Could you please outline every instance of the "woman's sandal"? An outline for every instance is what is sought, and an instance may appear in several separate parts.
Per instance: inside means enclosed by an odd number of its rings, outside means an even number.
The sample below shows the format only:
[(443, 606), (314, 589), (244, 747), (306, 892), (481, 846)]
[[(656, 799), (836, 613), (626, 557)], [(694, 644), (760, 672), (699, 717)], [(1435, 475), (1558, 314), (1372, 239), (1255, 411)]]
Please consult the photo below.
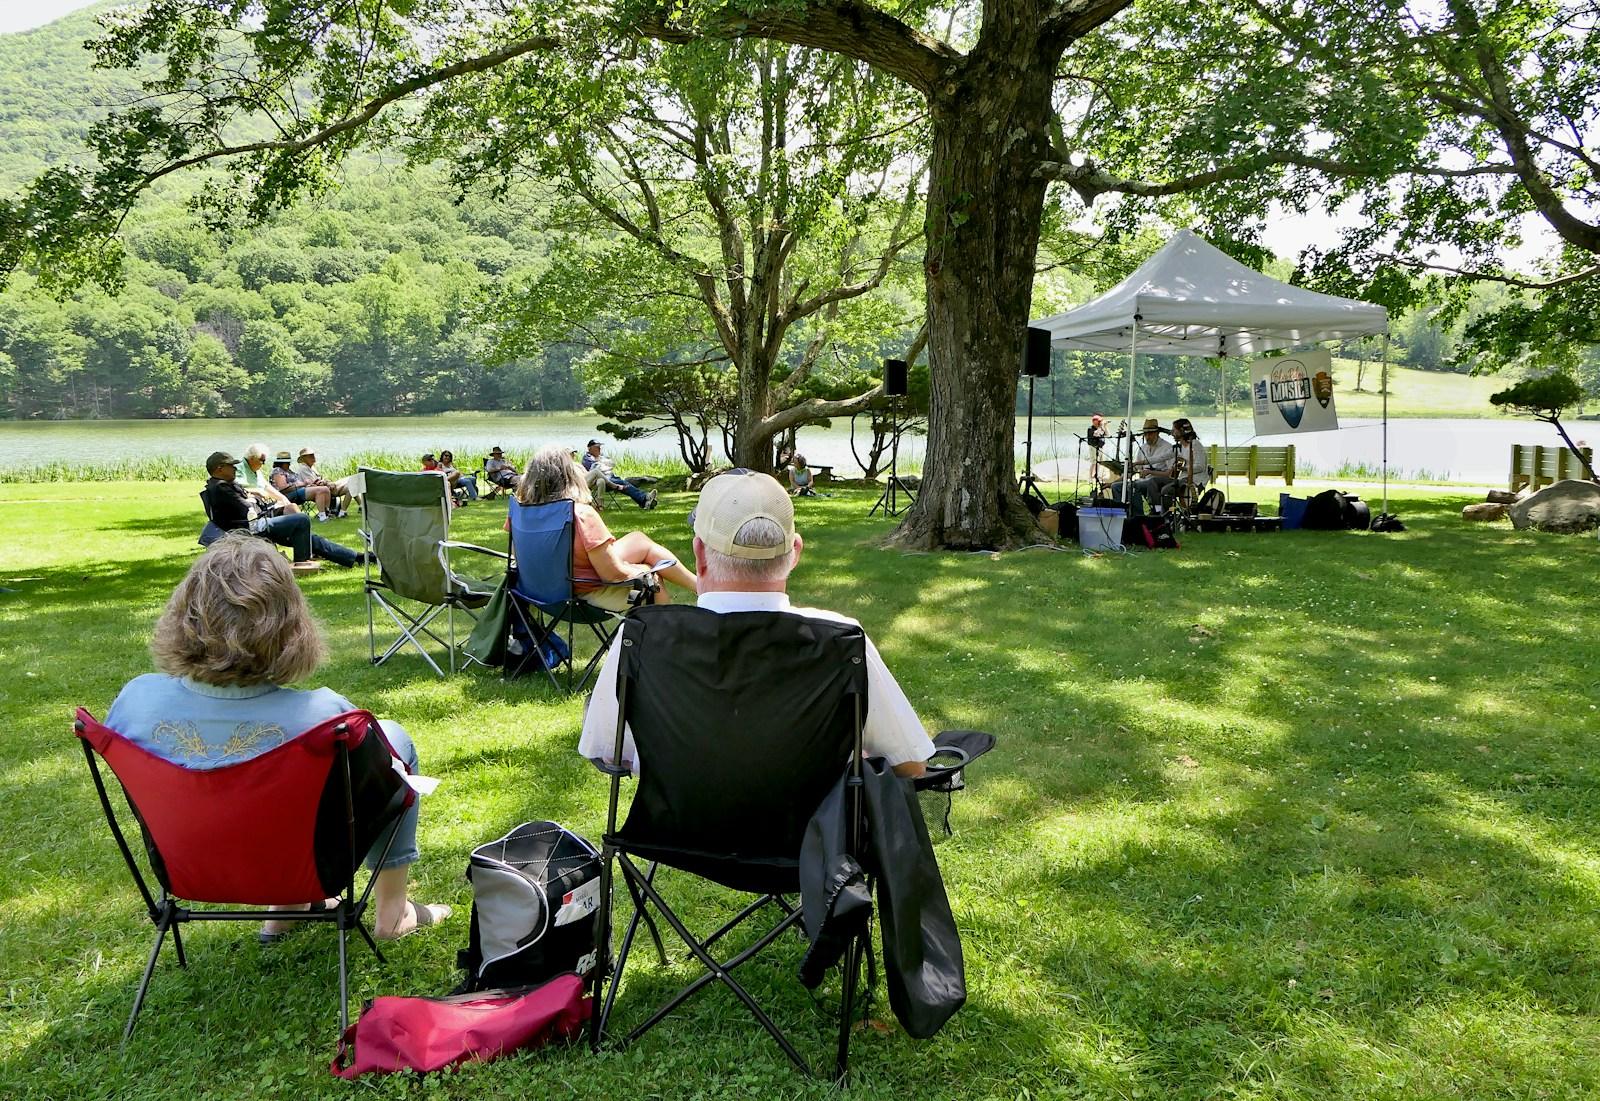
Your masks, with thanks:
[(449, 917), (453, 911), (450, 906), (443, 904), (422, 904), (408, 899), (407, 904), (414, 918), (414, 924), (403, 932), (395, 935), (375, 934), (378, 940), (391, 941), (399, 940), (421, 929), (435, 925)]
[[(265, 929), (258, 931), (258, 942), (264, 946), (274, 945), (282, 941), (284, 937), (296, 927), (307, 923), (300, 921), (290, 923), (289, 927), (281, 931), (270, 932)], [(337, 909), (341, 900), (334, 898), (322, 900), (321, 909), (327, 913)]]

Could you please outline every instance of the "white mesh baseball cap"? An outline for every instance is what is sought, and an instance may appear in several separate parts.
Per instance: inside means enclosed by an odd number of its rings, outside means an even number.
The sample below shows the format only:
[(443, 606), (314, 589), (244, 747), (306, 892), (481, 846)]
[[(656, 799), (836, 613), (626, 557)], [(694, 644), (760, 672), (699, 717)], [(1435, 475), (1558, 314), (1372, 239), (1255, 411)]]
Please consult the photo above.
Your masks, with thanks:
[[(766, 474), (747, 470), (738, 470), (719, 475), (708, 482), (702, 491), (696, 507), (688, 517), (694, 532), (708, 548), (738, 558), (763, 560), (776, 558), (791, 552), (795, 536), (793, 502), (789, 495), (775, 479)], [(781, 545), (753, 547), (738, 544), (734, 537), (747, 522), (760, 518), (770, 519), (786, 533)]]

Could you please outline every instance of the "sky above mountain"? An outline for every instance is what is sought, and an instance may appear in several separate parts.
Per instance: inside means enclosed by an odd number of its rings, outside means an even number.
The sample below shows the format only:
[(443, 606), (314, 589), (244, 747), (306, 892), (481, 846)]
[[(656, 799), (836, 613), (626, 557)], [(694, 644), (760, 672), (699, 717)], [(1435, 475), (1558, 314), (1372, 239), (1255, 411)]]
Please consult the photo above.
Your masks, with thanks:
[(22, 31), (41, 26), (77, 10), (90, 6), (95, 0), (7, 0), (0, 4), (0, 33)]

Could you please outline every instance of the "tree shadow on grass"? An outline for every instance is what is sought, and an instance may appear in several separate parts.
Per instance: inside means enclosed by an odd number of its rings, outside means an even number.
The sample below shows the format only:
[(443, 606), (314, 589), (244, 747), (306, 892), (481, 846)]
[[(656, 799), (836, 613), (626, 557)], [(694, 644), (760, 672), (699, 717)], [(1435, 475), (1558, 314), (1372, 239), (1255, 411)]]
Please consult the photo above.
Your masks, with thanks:
[[(1401, 507), (1414, 529), (1400, 538), (1346, 533), (1196, 538), (1181, 553), (1089, 562), (1073, 555), (879, 556), (852, 549), (876, 525), (821, 515), (796, 582), (796, 599), (859, 614), (930, 726), (987, 726), (1004, 740), (972, 773), (938, 853), (967, 946), (970, 1001), (935, 1045), (866, 1037), (855, 1055), (865, 1091), (918, 1096), (1060, 1095), (1401, 1097), (1585, 1093), (1594, 1065), (1578, 1048), (1594, 1036), (1594, 806), (1582, 727), (1546, 717), (1589, 714), (1596, 616), (1586, 600), (1594, 549), (1554, 538), (1462, 531), (1443, 509)], [(196, 952), (238, 965), (234, 975), (160, 973), (142, 1053), (119, 1065), (108, 1056), (149, 941), (86, 782), (70, 769), (21, 795), (30, 831), (89, 839), (54, 874), (82, 886), (57, 902), (16, 894), (6, 936), (41, 964), (24, 970), (12, 999), (37, 1026), (0, 1069), (7, 1080), (76, 1084), (84, 1094), (217, 1069), (218, 1089), (259, 1087), (258, 1061), (309, 1086), (332, 1033), (330, 946), (309, 933), (274, 963), (212, 933)], [(432, 736), (424, 756), (448, 781), (424, 807), (426, 883), (459, 885), (466, 847), (528, 818), (550, 817), (597, 836), (607, 787), (575, 753), (577, 702), (493, 677), (439, 683), (428, 673), (373, 670), (346, 646), (319, 678), (352, 696), (365, 691)], [(811, 1091), (727, 996), (706, 994), (631, 1051), (588, 1062), (583, 1052), (538, 1054), (437, 1083), (444, 1092), (532, 1087), (569, 1067), (658, 1085), (663, 1093), (735, 1083), (749, 1095)], [(32, 597), (111, 670), (53, 677), (40, 695), (51, 736), (29, 732), (5, 759), (13, 770), (71, 750), (64, 699), (120, 687), (182, 562), (56, 573)], [(435, 937), (398, 945), (396, 967), (375, 979), (358, 963), (357, 993), (439, 990), (466, 925), (458, 917)], [(321, 577), (306, 585), (315, 607), (342, 640), (364, 617), (359, 598)], [(783, 968), (756, 978), (784, 1015), (806, 1006)], [(638, 987), (645, 1002), (679, 976), (645, 968)], [(5, 867), (43, 883), (44, 865), (13, 851)], [(472, 706), (501, 726), (451, 725), (451, 709)], [(106, 608), (87, 613), (82, 578), (105, 591)], [(720, 911), (689, 891), (696, 926)], [(1532, 653), (1545, 668), (1540, 678), (1510, 673)], [(108, 904), (72, 906), (83, 891)]]

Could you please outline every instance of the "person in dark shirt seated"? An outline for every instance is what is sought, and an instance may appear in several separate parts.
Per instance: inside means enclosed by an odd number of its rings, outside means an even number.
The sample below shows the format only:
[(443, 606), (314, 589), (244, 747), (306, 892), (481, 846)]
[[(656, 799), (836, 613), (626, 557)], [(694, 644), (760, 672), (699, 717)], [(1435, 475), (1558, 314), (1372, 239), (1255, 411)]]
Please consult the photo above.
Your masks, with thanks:
[(211, 454), (205, 462), (209, 477), (202, 494), (209, 522), (200, 539), (205, 546), (227, 532), (242, 530), (290, 548), (293, 555), (293, 569), (301, 573), (320, 569), (321, 563), (313, 560), (313, 554), (348, 569), (364, 561), (364, 554), (330, 541), (312, 532), (310, 516), (305, 513), (269, 517), (260, 515), (254, 501), (236, 481), (238, 460), (228, 453), (219, 451)]

